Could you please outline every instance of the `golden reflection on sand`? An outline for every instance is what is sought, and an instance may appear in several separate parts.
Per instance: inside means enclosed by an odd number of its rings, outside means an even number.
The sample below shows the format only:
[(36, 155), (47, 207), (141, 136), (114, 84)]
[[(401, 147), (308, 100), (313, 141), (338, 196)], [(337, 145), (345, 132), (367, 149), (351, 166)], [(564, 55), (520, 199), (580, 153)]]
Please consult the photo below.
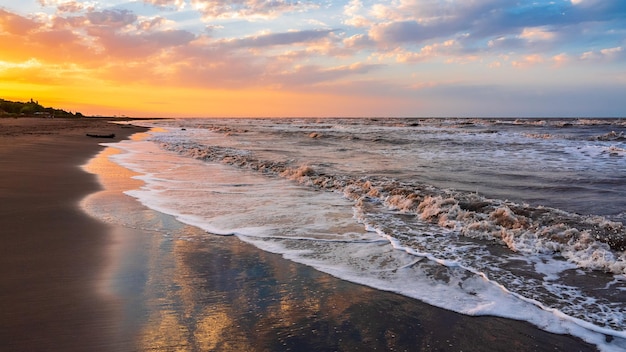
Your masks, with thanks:
[[(336, 281), (325, 275), (320, 275), (312, 281), (302, 281), (298, 278), (300, 274), (293, 263), (287, 262), (279, 256), (260, 252), (234, 238), (224, 239), (232, 243), (226, 248), (219, 243), (202, 240), (205, 233), (189, 226), (183, 226), (174, 237), (181, 235), (181, 239), (174, 239), (168, 255), (172, 262), (165, 261), (163, 252), (152, 252), (149, 267), (159, 269), (152, 273), (146, 284), (146, 302), (150, 313), (142, 332), (141, 348), (145, 350), (159, 349), (176, 350), (211, 350), (244, 351), (263, 350), (271, 346), (280, 346), (282, 342), (301, 333), (316, 335), (324, 332), (306, 327), (310, 320), (320, 318), (334, 322), (329, 326), (321, 326), (326, 330), (336, 331), (338, 327), (350, 319), (349, 308), (361, 301), (354, 296), (368, 300), (369, 296), (358, 287), (348, 297), (341, 292), (320, 294), (316, 287), (327, 287)], [(256, 277), (259, 263), (248, 259), (262, 256), (263, 277)], [(280, 282), (288, 282), (291, 287), (282, 287), (273, 280), (281, 276)], [(259, 281), (271, 281), (268, 287)], [(162, 243), (158, 248), (165, 249)]]
[[(122, 192), (127, 190), (139, 188), (143, 183), (142, 181), (131, 178), (139, 175), (139, 174), (113, 163), (109, 158), (114, 155), (119, 154), (120, 150), (112, 147), (108, 147), (104, 149), (93, 158), (89, 160), (87, 164), (83, 165), (82, 168), (89, 173), (97, 175), (98, 180), (104, 189), (103, 192)], [(134, 139), (134, 134), (132, 138)]]
[(213, 309), (207, 309), (206, 313), (201, 315), (202, 319), (198, 321), (194, 335), (198, 348), (203, 351), (216, 350), (243, 351), (254, 351), (253, 346), (246, 341), (243, 334), (233, 323), (232, 317), (226, 312), (218, 312), (212, 313)]
[(174, 312), (170, 310), (164, 310), (155, 312), (159, 316), (149, 318), (153, 323), (145, 328), (142, 333), (143, 337), (142, 350), (167, 351), (189, 351), (189, 346), (188, 342), (189, 332), (184, 325), (180, 324)]
[[(148, 258), (148, 277), (144, 289), (144, 300), (147, 310), (146, 322), (140, 333), (141, 337), (139, 344), (142, 350), (186, 351), (191, 350), (205, 351), (210, 350), (225, 350), (250, 351), (254, 350), (239, 332), (232, 317), (234, 314), (229, 304), (212, 304), (206, 307), (199, 298), (205, 295), (211, 295), (210, 291), (198, 292), (198, 277), (190, 271), (179, 253), (188, 251), (193, 244), (185, 239), (177, 239), (173, 241), (155, 239)], [(183, 227), (183, 234), (195, 229)]]

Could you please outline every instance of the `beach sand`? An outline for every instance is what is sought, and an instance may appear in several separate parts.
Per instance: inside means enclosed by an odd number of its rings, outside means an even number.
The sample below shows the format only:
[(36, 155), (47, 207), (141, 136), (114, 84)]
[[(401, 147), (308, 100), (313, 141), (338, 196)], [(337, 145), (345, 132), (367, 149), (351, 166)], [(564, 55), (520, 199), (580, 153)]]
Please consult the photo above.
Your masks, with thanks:
[[(43, 120), (0, 119), (0, 235), (0, 346), (7, 351), (371, 351), (590, 351), (594, 348), (571, 336), (546, 333), (526, 323), (493, 317), (470, 317), (439, 309), (412, 299), (350, 283), (255, 248), (234, 237), (215, 236), (144, 207), (121, 191), (138, 186), (127, 170), (107, 161), (107, 156), (116, 150), (97, 145), (108, 140), (85, 137), (86, 132), (116, 133), (118, 139), (139, 131), (89, 119), (57, 121)], [(101, 151), (87, 168), (101, 173), (100, 179), (78, 167)]]
[[(115, 307), (94, 294), (94, 274), (102, 270), (103, 250), (108, 241), (108, 228), (97, 220), (89, 217), (79, 209), (78, 202), (88, 193), (97, 191), (100, 187), (95, 176), (86, 173), (78, 167), (102, 149), (99, 143), (121, 139), (138, 130), (125, 128), (107, 123), (105, 119), (79, 119), (1, 118), (0, 126), (0, 295), (0, 349), (4, 351), (101, 351), (112, 350), (110, 342), (115, 343), (110, 335), (113, 328)], [(104, 139), (86, 137), (87, 132), (115, 133), (118, 138)]]

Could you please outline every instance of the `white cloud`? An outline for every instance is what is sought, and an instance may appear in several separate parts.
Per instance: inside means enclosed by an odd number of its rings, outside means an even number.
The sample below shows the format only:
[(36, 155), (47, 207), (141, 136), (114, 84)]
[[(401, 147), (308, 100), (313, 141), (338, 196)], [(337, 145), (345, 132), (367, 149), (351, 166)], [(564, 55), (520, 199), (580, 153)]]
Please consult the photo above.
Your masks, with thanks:
[(583, 53), (579, 58), (580, 60), (585, 61), (612, 61), (620, 58), (624, 56), (624, 50), (621, 46), (619, 47), (615, 47), (602, 49), (598, 51), (588, 51)]
[(522, 33), (518, 36), (521, 38), (530, 41), (546, 41), (551, 40), (555, 38), (555, 33), (549, 30), (544, 27), (528, 27), (523, 29)]
[(600, 53), (605, 56), (610, 57), (617, 56), (623, 52), (623, 48), (621, 47), (616, 47), (612, 48), (609, 48), (600, 50)]
[(154, 6), (163, 8), (172, 7), (180, 10), (185, 8), (186, 2), (185, 0), (143, 0), (144, 3), (150, 4)]
[(454, 55), (455, 51), (459, 49), (459, 43), (455, 40), (447, 40), (443, 42), (424, 46), (417, 52), (411, 52), (403, 50), (396, 52), (395, 56), (397, 61), (403, 63), (414, 63), (433, 59), (444, 56)]
[(359, 0), (351, 0), (348, 4), (344, 6), (343, 14), (346, 18), (342, 21), (346, 25), (359, 28), (370, 27), (374, 22), (372, 19), (368, 18), (366, 11), (361, 1)]
[(256, 0), (237, 0), (233, 1), (211, 0), (191, 0), (192, 7), (201, 13), (205, 20), (218, 19), (234, 19), (257, 20), (261, 19), (265, 20), (274, 19), (288, 13), (305, 11), (319, 6), (311, 2), (296, 2), (285, 0), (264, 1)]
[(57, 11), (61, 13), (76, 13), (81, 12), (87, 10), (93, 10), (96, 5), (94, 2), (77, 1), (69, 0), (38, 0), (39, 4), (43, 7), (51, 7), (56, 8)]

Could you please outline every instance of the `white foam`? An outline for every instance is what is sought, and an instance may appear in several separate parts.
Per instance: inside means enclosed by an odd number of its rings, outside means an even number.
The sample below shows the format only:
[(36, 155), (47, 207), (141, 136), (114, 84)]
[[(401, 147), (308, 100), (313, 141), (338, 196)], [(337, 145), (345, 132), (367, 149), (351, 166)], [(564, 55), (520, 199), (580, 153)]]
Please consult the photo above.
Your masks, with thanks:
[(544, 280), (549, 281), (553, 281), (559, 278), (561, 273), (567, 270), (576, 269), (577, 267), (576, 265), (570, 262), (564, 261), (555, 261), (550, 257), (544, 258), (540, 257), (536, 257), (531, 259), (533, 259), (535, 271), (540, 274), (544, 275)]

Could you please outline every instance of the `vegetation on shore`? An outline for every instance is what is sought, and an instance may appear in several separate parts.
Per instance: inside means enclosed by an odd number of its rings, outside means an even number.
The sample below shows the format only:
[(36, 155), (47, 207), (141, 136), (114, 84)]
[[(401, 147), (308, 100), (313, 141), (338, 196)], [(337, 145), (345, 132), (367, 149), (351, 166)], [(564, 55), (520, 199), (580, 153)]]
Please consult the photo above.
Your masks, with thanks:
[(48, 118), (57, 117), (84, 117), (83, 113), (77, 112), (73, 113), (61, 109), (57, 109), (49, 107), (45, 107), (39, 104), (38, 101), (31, 100), (27, 102), (17, 102), (5, 100), (0, 98), (0, 117), (50, 117)]

